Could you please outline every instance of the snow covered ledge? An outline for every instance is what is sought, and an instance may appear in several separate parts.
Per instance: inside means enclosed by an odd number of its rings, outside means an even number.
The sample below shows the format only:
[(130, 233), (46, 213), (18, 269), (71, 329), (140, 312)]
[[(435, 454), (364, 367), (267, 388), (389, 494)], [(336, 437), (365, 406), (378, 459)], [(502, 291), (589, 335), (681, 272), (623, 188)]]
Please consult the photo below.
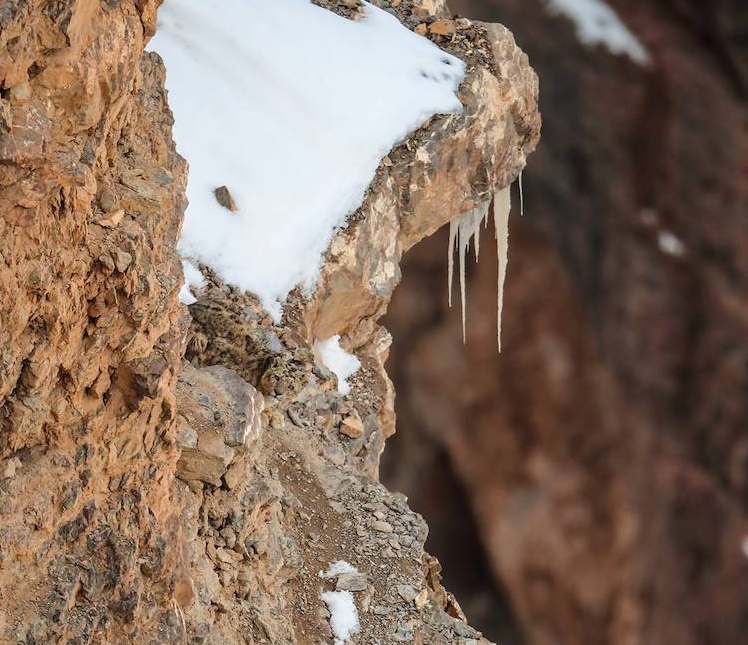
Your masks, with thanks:
[[(209, 265), (224, 281), (256, 295), (277, 323), (285, 310), (287, 320), (301, 320), (308, 342), (339, 334), (358, 347), (371, 337), (371, 324), (359, 329), (359, 320), (374, 321), (383, 313), (398, 279), (401, 253), (444, 224), (471, 211), (516, 178), (538, 138), (537, 79), (505, 28), (449, 19), (445, 2), (381, 3), (390, 13), (364, 2), (356, 13), (349, 4), (326, 0), (280, 0), (271, 3), (260, 0), (167, 0), (159, 14), (159, 30), (151, 46), (164, 56), (178, 148), (190, 161), (189, 201), (180, 247), (188, 273), (195, 274), (183, 290), (183, 302), (194, 301), (188, 287), (200, 282), (195, 263)], [(341, 8), (344, 15), (359, 14), (355, 21), (324, 10)], [(198, 93), (194, 78), (201, 79)]]
[[(377, 322), (385, 312), (400, 278), (400, 260), (406, 251), (444, 225), (461, 218), (516, 181), (539, 139), (538, 80), (525, 54), (518, 48), (511, 32), (503, 26), (434, 17), (422, 20), (424, 10), (414, 3), (412, 9), (399, 9), (398, 16), (403, 23), (421, 32), (427, 24), (426, 36), (466, 63), (465, 78), (457, 93), (464, 109), (458, 114), (437, 116), (389, 153), (380, 165), (363, 203), (345, 228), (334, 236), (322, 265), (314, 296), (304, 299), (298, 291), (290, 294), (288, 311), (308, 342), (340, 336), (343, 348), (356, 354), (367, 367), (368, 389), (386, 392), (377, 415), (381, 433), (380, 454), (385, 440), (395, 432), (394, 389), (384, 367), (392, 338)], [(448, 15), (443, 3), (424, 2), (437, 16)], [(367, 474), (377, 477), (379, 459), (372, 461)], [(431, 33), (431, 29), (455, 31), (446, 36)], [(435, 298), (447, 296), (446, 282), (444, 293), (434, 294)]]
[[(462, 112), (433, 116), (377, 162), (360, 204), (329, 241), (312, 294), (292, 290), (284, 308), (282, 322), (273, 322), (251, 295), (227, 287), (215, 269), (201, 290), (199, 276), (189, 277), (198, 301), (189, 308), (193, 318), (190, 359), (196, 367), (219, 364), (237, 371), (264, 394), (264, 440), (232, 466), (232, 490), (203, 490), (198, 498), (189, 497), (187, 507), (214, 503), (238, 506), (244, 490), (264, 481), (268, 490), (284, 489), (301, 501), (299, 506), (276, 503), (264, 548), (279, 553), (294, 541), (286, 539), (322, 517), (317, 533), (322, 547), (300, 548), (298, 555), (307, 564), (288, 581), (288, 571), (248, 567), (250, 589), (272, 589), (274, 593), (256, 594), (252, 602), (262, 604), (268, 630), (289, 631), (296, 599), (306, 597), (310, 608), (326, 604), (331, 613), (329, 625), (340, 642), (352, 634), (356, 621), (338, 622), (340, 603), (327, 603), (332, 583), (327, 581), (321, 596), (317, 557), (328, 549), (337, 560), (346, 559), (370, 577), (368, 584), (394, 609), (374, 618), (359, 597), (360, 638), (392, 642), (416, 642), (409, 631), (428, 634), (446, 629), (450, 637), (444, 641), (427, 638), (423, 642), (461, 642), (479, 635), (464, 624), (460, 608), (438, 582), (438, 564), (423, 551), (426, 528), (406, 507), (404, 500), (391, 494), (375, 481), (385, 438), (394, 432), (394, 393), (384, 367), (390, 336), (377, 324), (400, 278), (399, 262), (405, 251), (437, 228), (466, 214), (515, 181), (538, 138), (537, 79), (507, 30), (450, 18), (443, 2), (403, 0), (395, 10), (390, 2), (380, 2), (408, 29), (465, 62), (464, 79), (457, 90)], [(232, 617), (246, 614), (248, 603), (236, 603), (230, 583), (222, 591), (199, 572), (208, 567), (204, 549), (198, 549), (193, 571), (198, 601), (187, 618), (196, 620), (203, 614), (229, 632), (241, 623)], [(280, 480), (263, 474), (270, 464), (284, 469), (284, 465), (301, 470), (300, 482), (317, 482), (321, 496), (311, 500), (293, 486), (296, 479)], [(395, 531), (406, 537), (409, 547), (398, 552), (383, 546)], [(402, 593), (385, 574), (398, 562)], [(410, 631), (399, 618), (407, 610), (418, 613)], [(348, 6), (343, 0), (314, 0), (326, 9)], [(373, 518), (363, 505), (380, 504), (385, 519)], [(364, 557), (386, 558), (382, 566), (372, 567)], [(213, 606), (228, 607), (228, 613), (213, 615)], [(271, 3), (277, 0), (243, 0), (249, 3)], [(282, 460), (294, 454), (294, 467)], [(296, 642), (278, 637), (271, 642)], [(251, 510), (236, 510), (236, 518)]]
[[(510, 185), (518, 176), (539, 139), (538, 82), (525, 54), (518, 48), (510, 31), (502, 26), (460, 20), (448, 22), (447, 30), (456, 29), (448, 38), (427, 33), (436, 43), (466, 61), (465, 79), (458, 92), (464, 109), (461, 113), (436, 117), (394, 149), (379, 167), (366, 198), (349, 225), (334, 237), (322, 267), (314, 296), (308, 300), (292, 298), (301, 309), (309, 338), (327, 338), (338, 333), (347, 338), (350, 347), (359, 347), (371, 339), (376, 320), (383, 314), (400, 277), (399, 263), (404, 252), (442, 226), (477, 207), (497, 191)], [(399, 18), (406, 24), (422, 25), (415, 16), (419, 10), (415, 7), (410, 11), (400, 10)]]
[[(257, 294), (283, 333), (290, 331), (309, 347), (339, 335), (341, 348), (368, 360), (380, 390), (393, 390), (384, 370), (390, 337), (378, 325), (399, 279), (402, 254), (427, 235), (483, 205), (517, 178), (539, 138), (538, 81), (525, 56), (505, 27), (451, 18), (444, 2), (431, 0), (361, 4), (356, 22), (344, 18), (356, 12), (339, 0), (288, 0), (227, 0), (219, 12), (209, 10), (219, 0), (167, 0), (160, 12), (161, 31), (150, 46), (165, 55), (177, 146), (191, 161), (190, 200), (181, 247), (182, 253), (211, 266), (217, 279)], [(210, 360), (225, 359), (227, 349), (235, 357), (229, 366), (242, 369), (260, 361), (227, 337), (214, 337), (226, 325), (210, 311), (226, 309), (220, 299), (212, 306), (213, 295), (198, 296), (201, 319), (197, 343), (208, 342)], [(289, 122), (304, 140), (311, 120), (331, 131), (332, 149), (319, 151), (284, 135), (283, 124)], [(314, 65), (300, 70), (294, 66), (308, 63), (281, 51), (279, 64), (268, 38), (280, 34), (298, 50), (300, 42)], [(296, 242), (313, 238), (314, 279), (310, 282), (307, 261), (299, 263), (301, 287), (294, 289), (287, 270), (307, 248)], [(366, 161), (353, 173), (337, 156), (351, 153), (348, 137), (358, 146), (374, 144)], [(412, 77), (428, 98), (418, 95), (419, 110), (387, 116), (404, 96), (413, 98)], [(394, 431), (394, 414), (388, 394), (379, 416), (385, 438)], [(345, 37), (329, 51), (315, 44), (320, 28)], [(350, 74), (357, 93), (348, 109), (358, 121), (339, 106), (349, 99), (340, 93)], [(237, 107), (211, 98), (227, 91), (238, 96), (242, 114), (225, 115)], [(240, 51), (236, 65), (227, 65), (225, 29)], [(207, 68), (200, 81), (216, 85), (195, 93), (193, 64)], [(227, 120), (228, 132), (215, 155), (204, 153)], [(329, 219), (327, 233), (308, 226), (313, 215)], [(383, 62), (375, 64), (361, 51), (360, 36)], [(284, 251), (268, 253), (269, 235), (279, 237)], [(324, 169), (310, 185), (307, 167), (317, 164)], [(361, 66), (340, 64), (340, 57), (362, 57)], [(231, 194), (213, 194), (225, 175)], [(342, 176), (355, 181), (343, 192), (336, 185)], [(255, 225), (259, 213), (279, 227)], [(375, 92), (360, 78), (368, 66)], [(285, 147), (259, 154), (277, 138)], [(329, 95), (320, 96), (318, 82), (310, 79), (324, 79)], [(404, 135), (390, 125), (392, 118), (406, 128)], [(253, 25), (248, 33), (231, 15)], [(278, 108), (266, 120), (268, 102)], [(200, 283), (199, 274), (190, 278), (188, 287)], [(301, 176), (308, 192), (293, 183)], [(285, 301), (281, 323), (277, 301)], [(346, 136), (334, 133), (339, 120)], [(200, 36), (206, 28), (211, 36), (204, 43)], [(193, 302), (188, 289), (183, 290), (186, 302)], [(324, 208), (313, 208), (321, 195)], [(244, 135), (242, 147), (233, 139)], [(305, 110), (292, 110), (301, 101)], [(335, 119), (325, 118), (328, 107)], [(391, 54), (406, 51), (406, 58)]]

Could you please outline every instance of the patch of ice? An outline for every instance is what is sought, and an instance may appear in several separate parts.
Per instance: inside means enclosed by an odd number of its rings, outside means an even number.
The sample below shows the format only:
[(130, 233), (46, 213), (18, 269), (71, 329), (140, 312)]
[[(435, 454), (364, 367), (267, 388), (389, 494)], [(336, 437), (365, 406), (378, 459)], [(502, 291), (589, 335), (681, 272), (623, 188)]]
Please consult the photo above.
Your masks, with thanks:
[[(381, 159), (392, 147), (436, 114), (458, 112), (463, 108), (455, 93), (464, 76), (464, 63), (403, 26), (394, 16), (365, 2), (363, 17), (353, 22), (303, 0), (166, 0), (159, 12), (158, 30), (149, 47), (163, 56), (167, 69), (166, 84), (175, 120), (174, 134), (178, 149), (190, 163), (187, 207), (179, 252), (213, 268), (226, 282), (256, 294), (277, 322), (288, 293), (299, 284), (307, 293), (315, 286), (322, 257), (335, 231), (359, 205)], [(218, 203), (213, 190), (226, 185), (237, 208), (234, 213)]]
[(658, 246), (662, 252), (675, 257), (681, 257), (686, 253), (686, 248), (684, 243), (670, 231), (663, 230), (658, 232)]
[(545, 5), (548, 11), (555, 15), (562, 15), (570, 19), (575, 25), (577, 36), (582, 43), (589, 46), (600, 44), (604, 45), (608, 50), (615, 54), (628, 56), (631, 60), (641, 65), (648, 65), (651, 61), (651, 56), (644, 46), (624, 24), (614, 10), (602, 0), (545, 0)]
[(320, 577), (327, 578), (327, 579), (336, 577), (341, 574), (348, 573), (358, 573), (358, 569), (354, 566), (347, 562), (342, 560), (338, 560), (331, 563), (326, 572), (319, 572)]
[(182, 267), (185, 280), (179, 292), (179, 299), (182, 304), (189, 305), (193, 304), (197, 301), (191, 289), (202, 289), (206, 284), (205, 278), (198, 268), (194, 264), (188, 260), (182, 259)]
[(352, 593), (348, 591), (325, 591), (320, 594), (321, 600), (326, 604), (330, 614), (330, 624), (335, 640), (335, 645), (344, 645), (354, 634), (358, 632), (360, 627), (358, 613)]
[(347, 380), (357, 372), (361, 365), (358, 358), (342, 349), (339, 343), (340, 339), (340, 335), (335, 335), (326, 340), (322, 341), (317, 340), (314, 345), (314, 350), (316, 355), (321, 363), (336, 375), (338, 382), (338, 392), (343, 395), (349, 394), (351, 390)]

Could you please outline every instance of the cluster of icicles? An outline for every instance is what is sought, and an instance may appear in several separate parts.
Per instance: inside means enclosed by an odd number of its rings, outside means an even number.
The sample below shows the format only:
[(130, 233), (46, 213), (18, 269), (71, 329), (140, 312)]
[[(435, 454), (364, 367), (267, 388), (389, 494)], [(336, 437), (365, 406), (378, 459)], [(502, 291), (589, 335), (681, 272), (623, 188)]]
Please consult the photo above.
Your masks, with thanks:
[[(449, 306), (452, 306), (452, 288), (454, 268), (454, 255), (457, 246), (459, 253), (459, 265), (463, 342), (466, 342), (466, 281), (465, 276), (467, 251), (471, 240), (474, 240), (476, 262), (478, 261), (480, 246), (480, 226), (482, 221), (488, 227), (488, 222), (491, 198), (482, 202), (475, 208), (457, 219), (450, 222), (450, 231), (448, 253), (448, 274)], [(498, 351), (501, 352), (501, 324), (503, 304), (503, 296), (508, 260), (508, 223), (511, 206), (510, 185), (493, 194), (493, 211), (498, 260), (497, 333)], [(521, 213), (524, 209), (520, 175), (520, 193)]]

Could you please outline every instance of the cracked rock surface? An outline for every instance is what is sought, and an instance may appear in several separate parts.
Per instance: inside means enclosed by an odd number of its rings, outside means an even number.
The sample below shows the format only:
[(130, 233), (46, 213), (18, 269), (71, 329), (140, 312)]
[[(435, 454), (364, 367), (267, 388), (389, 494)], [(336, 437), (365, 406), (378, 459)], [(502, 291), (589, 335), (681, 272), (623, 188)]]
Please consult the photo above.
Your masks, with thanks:
[[(443, 2), (377, 2), (469, 64), (460, 94), (464, 113), (435, 119), (387, 155), (361, 207), (331, 243), (316, 292), (308, 299), (292, 293), (282, 324), (273, 324), (251, 295), (239, 293), (206, 269), (208, 283), (188, 310), (176, 301), (182, 278), (175, 248), (183, 211), (187, 164), (174, 151), (161, 61), (142, 49), (154, 29), (158, 2), (145, 0), (40, 2), (16, 0), (0, 8), (0, 531), (0, 643), (328, 643), (333, 640), (321, 592), (341, 588), (353, 593), (361, 625), (355, 643), (481, 643), (484, 638), (467, 624), (456, 600), (440, 585), (440, 565), (422, 549), (428, 529), (403, 496), (390, 493), (377, 480), (380, 454), (395, 428), (393, 387), (383, 368), (392, 338), (377, 324), (400, 277), (399, 260), (409, 247), (515, 179), (538, 139), (537, 80), (507, 30), (451, 20)], [(348, 396), (338, 394), (334, 375), (314, 361), (313, 342), (337, 334), (361, 362)], [(358, 576), (323, 578), (319, 574), (340, 559), (357, 568)], [(334, 11), (356, 11), (350, 3), (318, 3)]]

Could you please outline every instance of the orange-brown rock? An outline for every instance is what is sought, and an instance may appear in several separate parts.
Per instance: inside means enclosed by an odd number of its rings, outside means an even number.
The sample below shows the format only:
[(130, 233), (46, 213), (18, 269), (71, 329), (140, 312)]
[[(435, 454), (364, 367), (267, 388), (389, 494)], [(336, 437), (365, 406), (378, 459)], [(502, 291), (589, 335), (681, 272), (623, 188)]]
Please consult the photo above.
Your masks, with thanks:
[[(123, 642), (143, 634), (169, 633), (176, 610), (170, 600), (180, 576), (179, 553), (172, 548), (178, 527), (169, 489), (177, 456), (172, 435), (175, 402), (173, 390), (184, 337), (183, 312), (175, 299), (182, 274), (174, 251), (184, 198), (185, 164), (174, 152), (163, 85), (164, 73), (158, 57), (143, 54), (145, 33), (153, 28), (153, 2), (10, 2), (0, 7), (0, 419), (0, 463), (6, 464), (0, 490), (0, 642)], [(111, 213), (115, 201), (121, 210)]]
[[(359, 212), (336, 238), (325, 261), (318, 291), (307, 301), (296, 293), (281, 325), (274, 325), (250, 295), (239, 293), (212, 276), (189, 312), (176, 301), (182, 277), (175, 249), (184, 203), (187, 164), (175, 153), (160, 59), (142, 50), (154, 28), (158, 1), (14, 0), (0, 9), (0, 643), (317, 643), (333, 639), (320, 593), (341, 584), (357, 596), (362, 642), (485, 643), (441, 585), (438, 564), (423, 551), (427, 528), (402, 497), (389, 492), (375, 479), (385, 438), (394, 432), (394, 392), (383, 368), (391, 338), (375, 321), (384, 312), (398, 278), (401, 252), (497, 188), (512, 182), (538, 138), (537, 80), (507, 31), (491, 35), (482, 27), (464, 23), (448, 46), (468, 61), (469, 75), (460, 93), (466, 107), (463, 116), (436, 118), (387, 157)], [(314, 361), (313, 340), (338, 332), (363, 363), (347, 397), (338, 393), (332, 373)], [(398, 2), (398, 15), (408, 27), (447, 16), (443, 2)], [(350, 561), (360, 573), (342, 581), (319, 576), (336, 560)], [(358, 3), (318, 1), (319, 5), (346, 13)]]

